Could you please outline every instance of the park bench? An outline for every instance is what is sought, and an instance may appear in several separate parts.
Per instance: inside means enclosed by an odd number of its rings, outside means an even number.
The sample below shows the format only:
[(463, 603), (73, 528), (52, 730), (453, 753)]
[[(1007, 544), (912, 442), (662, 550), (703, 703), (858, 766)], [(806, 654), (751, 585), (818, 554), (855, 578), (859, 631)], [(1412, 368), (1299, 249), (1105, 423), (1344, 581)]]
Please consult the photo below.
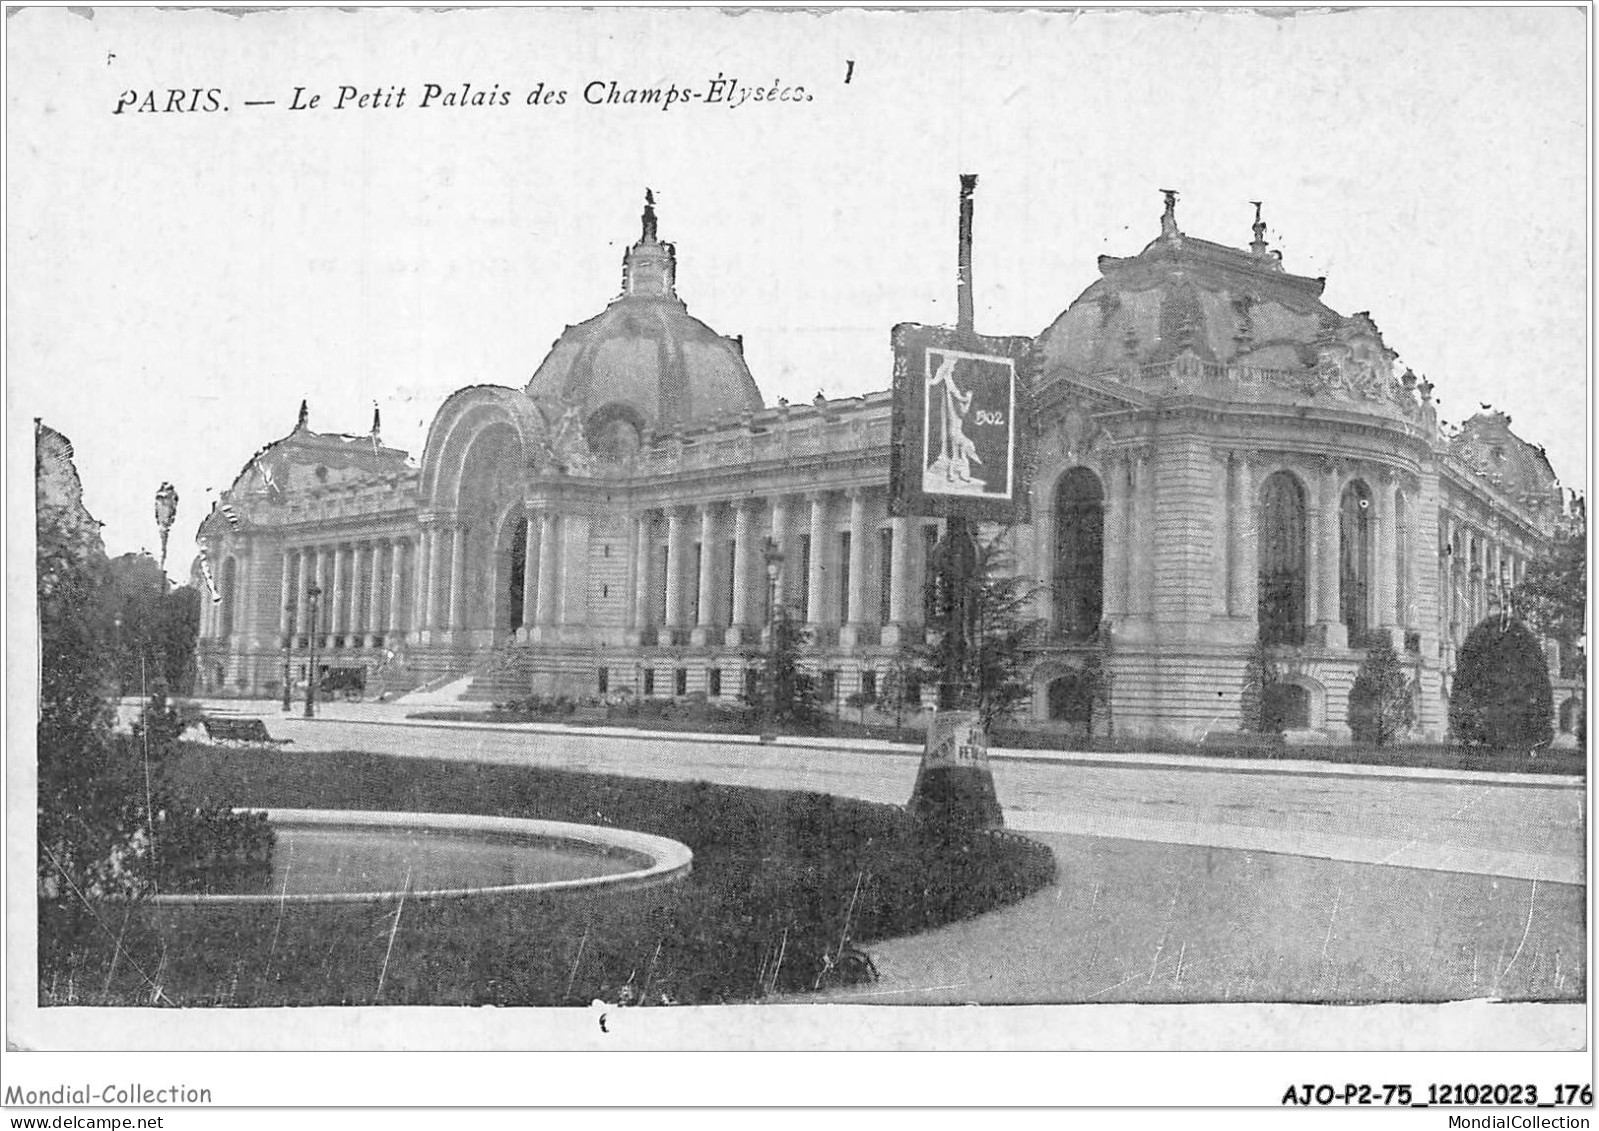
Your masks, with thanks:
[(267, 731), (263, 720), (259, 718), (218, 718), (208, 717), (201, 720), (209, 738), (215, 741), (234, 741), (246, 743), (273, 744), (289, 744), (293, 739), (273, 739)]

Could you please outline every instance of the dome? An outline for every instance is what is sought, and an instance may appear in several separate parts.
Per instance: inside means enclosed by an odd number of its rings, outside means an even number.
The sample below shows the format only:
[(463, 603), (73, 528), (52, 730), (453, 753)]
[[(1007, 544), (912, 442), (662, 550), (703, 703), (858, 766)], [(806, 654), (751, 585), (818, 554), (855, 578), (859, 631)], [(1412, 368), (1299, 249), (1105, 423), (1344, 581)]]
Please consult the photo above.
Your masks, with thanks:
[(1343, 316), (1320, 301), (1325, 280), (1289, 274), (1283, 269), (1280, 254), (1268, 249), (1257, 203), (1254, 240), (1247, 251), (1187, 236), (1176, 225), (1174, 192), (1168, 191), (1161, 235), (1134, 257), (1100, 257), (1100, 277), (1037, 339), (1045, 382), (1083, 376), (1135, 387), (1147, 395), (1196, 394), (1220, 400), (1297, 405), (1320, 402), (1424, 425), (1432, 417), (1431, 386), (1408, 373), (1395, 377), (1394, 357), (1368, 313)]
[(761, 395), (744, 361), (741, 340), (722, 336), (690, 315), (675, 291), (675, 247), (657, 238), (653, 198), (647, 194), (641, 239), (624, 256), (623, 291), (600, 315), (565, 330), (525, 388), (534, 400), (578, 409), (588, 444), (597, 451), (623, 455), (651, 433), (677, 429), (724, 414), (759, 411), (763, 406)]
[(1165, 365), (1188, 353), (1206, 365), (1291, 370), (1315, 368), (1322, 343), (1346, 320), (1321, 301), (1324, 280), (1285, 273), (1279, 254), (1267, 249), (1257, 211), (1256, 239), (1248, 252), (1184, 235), (1175, 224), (1175, 194), (1169, 194), (1161, 235), (1133, 257), (1099, 257), (1100, 276), (1038, 339), (1047, 373), (1065, 370), (1085, 375)]

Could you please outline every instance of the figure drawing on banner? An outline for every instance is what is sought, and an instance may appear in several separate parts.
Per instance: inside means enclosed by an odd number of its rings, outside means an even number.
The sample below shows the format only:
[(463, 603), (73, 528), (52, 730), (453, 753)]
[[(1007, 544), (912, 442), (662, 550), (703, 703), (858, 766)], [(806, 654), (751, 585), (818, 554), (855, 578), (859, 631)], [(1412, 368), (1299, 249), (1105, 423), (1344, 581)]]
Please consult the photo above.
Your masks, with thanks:
[(941, 349), (929, 349), (926, 354), (925, 425), (923, 432), (922, 490), (928, 494), (974, 496), (1007, 499), (1011, 496), (1014, 367), (1010, 359), (982, 356)]

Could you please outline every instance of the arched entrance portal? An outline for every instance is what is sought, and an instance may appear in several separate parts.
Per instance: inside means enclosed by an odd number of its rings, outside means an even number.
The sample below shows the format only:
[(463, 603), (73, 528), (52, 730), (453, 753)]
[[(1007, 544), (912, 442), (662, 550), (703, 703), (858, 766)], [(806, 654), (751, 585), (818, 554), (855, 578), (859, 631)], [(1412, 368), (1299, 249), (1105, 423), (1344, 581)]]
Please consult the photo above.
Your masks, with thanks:
[(526, 555), (527, 543), (528, 521), (525, 516), (510, 524), (510, 545), (506, 554), (507, 576), (502, 584), (499, 605), (502, 611), (495, 626), (498, 631), (514, 633), (526, 621), (525, 594), (525, 583), (528, 564)]

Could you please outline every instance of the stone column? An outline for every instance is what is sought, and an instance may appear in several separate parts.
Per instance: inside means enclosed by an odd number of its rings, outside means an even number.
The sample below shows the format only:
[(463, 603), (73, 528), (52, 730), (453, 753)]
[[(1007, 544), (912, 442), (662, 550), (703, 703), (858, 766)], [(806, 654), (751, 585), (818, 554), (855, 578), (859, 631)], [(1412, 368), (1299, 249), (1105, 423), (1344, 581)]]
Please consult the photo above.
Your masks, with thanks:
[(812, 625), (821, 625), (826, 623), (824, 604), (826, 592), (826, 579), (825, 564), (828, 554), (827, 508), (828, 502), (826, 492), (814, 492), (807, 497), (810, 503), (810, 554), (807, 598), (808, 602), (807, 622)]
[(664, 618), (664, 629), (671, 633), (684, 627), (683, 599), (685, 584), (684, 576), (686, 571), (684, 539), (687, 513), (684, 507), (672, 507), (668, 512), (666, 583)]
[[(1130, 506), (1127, 459), (1122, 453), (1112, 453), (1106, 459), (1107, 493), (1102, 541), (1103, 551), (1103, 582), (1102, 615), (1106, 620), (1118, 620), (1128, 613), (1128, 553)], [(1040, 555), (1054, 556), (1053, 545), (1042, 545)]]
[[(315, 571), (314, 552), (308, 547), (301, 547), (298, 551), (298, 567), (296, 576), (295, 591), (292, 598), (295, 610), (294, 616), (295, 636), (309, 635), (315, 629), (308, 621), (308, 596), (307, 591), (314, 579)], [(209, 604), (209, 596), (205, 599)]]
[(871, 532), (867, 517), (866, 487), (856, 487), (849, 492), (850, 508), (850, 537), (848, 600), (848, 621), (858, 635), (860, 627), (871, 623), (867, 608), (868, 545)]
[[(318, 548), (316, 556), (316, 587), (321, 591), (316, 606), (317, 611), (315, 629), (318, 636), (325, 637), (329, 636), (332, 630), (331, 609), (333, 557), (336, 547)], [(319, 647), (325, 647), (329, 642), (325, 640), (319, 642)]]
[(1132, 617), (1148, 618), (1152, 612), (1154, 581), (1153, 544), (1154, 540), (1155, 480), (1153, 462), (1146, 452), (1129, 453), (1129, 490), (1131, 494), (1130, 519), (1126, 547), (1127, 583), (1127, 612)]
[(420, 628), (431, 632), (438, 627), (438, 604), (437, 593), (440, 586), (442, 559), (443, 555), (441, 529), (436, 522), (424, 528), (424, 552), (421, 564), (423, 578), (419, 587)]
[(727, 644), (741, 643), (751, 625), (750, 608), (750, 586), (752, 571), (752, 514), (753, 502), (743, 498), (735, 504), (734, 523), (733, 588)]
[[(1380, 629), (1388, 631), (1391, 638), (1394, 630), (1403, 624), (1396, 608), (1397, 538), (1397, 484), (1395, 476), (1390, 470), (1384, 469), (1378, 474), (1377, 491), (1376, 568), (1374, 582), (1376, 609), (1372, 621)], [(1396, 649), (1403, 649), (1402, 637), (1396, 644)]]
[(376, 645), (378, 636), (384, 632), (383, 570), (382, 572), (384, 543), (376, 541), (369, 544), (369, 565), (370, 583), (368, 611), (365, 626), (365, 630), (369, 637), (369, 644)]
[(871, 641), (868, 637), (873, 619), (867, 606), (867, 575), (870, 571), (871, 527), (867, 521), (867, 488), (852, 486), (846, 494), (849, 504), (849, 583), (843, 597), (847, 607), (838, 631), (838, 643), (847, 649)]
[(1460, 563), (1454, 550), (1455, 526), (1452, 516), (1443, 511), (1440, 515), (1443, 541), (1443, 551), (1438, 558), (1441, 564), (1440, 588), (1441, 632), (1451, 645), (1459, 642), (1454, 627), (1459, 618), (1456, 582)]
[(633, 627), (642, 634), (650, 627), (651, 583), (651, 532), (652, 524), (649, 512), (638, 514), (635, 522)]
[(715, 623), (716, 578), (715, 557), (716, 516), (714, 504), (706, 503), (700, 509), (700, 546), (697, 590), (696, 643), (705, 643), (708, 638), (708, 631)]
[(557, 516), (554, 512), (546, 510), (539, 514), (539, 545), (536, 612), (538, 626), (551, 628), (556, 622), (559, 578)]
[[(403, 568), (408, 544), (402, 539), (393, 539), (390, 544), (389, 556), (390, 568), (388, 591), (388, 611), (384, 631), (391, 637), (406, 630), (408, 626), (402, 625), (402, 610), (401, 597), (403, 585)], [(394, 642), (391, 638), (388, 642), (392, 647)]]
[(344, 596), (347, 585), (346, 576), (344, 547), (336, 544), (332, 549), (331, 584), (323, 599), (329, 607), (328, 630), (335, 638), (344, 632)]
[(1347, 629), (1341, 621), (1339, 604), (1340, 586), (1339, 552), (1340, 548), (1339, 507), (1340, 472), (1337, 465), (1329, 461), (1322, 468), (1318, 493), (1317, 522), (1318, 532), (1316, 562), (1317, 621), (1323, 642), (1327, 647), (1341, 648), (1347, 646)]
[(281, 554), (280, 598), (279, 605), (279, 638), (287, 638), (290, 632), (290, 611), (293, 598), (293, 564), (294, 552), (285, 547)]
[(513, 628), (522, 628), (524, 639), (528, 634), (525, 630), (537, 624), (537, 614), (539, 525), (538, 516), (532, 512), (525, 514), (524, 551), (524, 569), (522, 589), (522, 624)]
[(464, 524), (458, 521), (452, 524), (450, 533), (451, 547), (448, 622), (447, 626), (452, 633), (458, 633), (464, 628), (465, 568), (466, 530)]
[(1258, 521), (1255, 514), (1256, 490), (1254, 472), (1244, 451), (1233, 452), (1229, 468), (1229, 615), (1252, 621), (1258, 617)]
[[(772, 497), (771, 508), (771, 537), (783, 559), (776, 582), (774, 604), (780, 608), (786, 601), (789, 579), (797, 564), (790, 556), (791, 548), (788, 535), (789, 521), (789, 497), (782, 495)], [(769, 622), (774, 610), (768, 608), (767, 617)]]
[(883, 642), (888, 645), (896, 645), (908, 641), (907, 630), (912, 621), (909, 600), (910, 594), (911, 542), (914, 528), (909, 518), (899, 516), (890, 518), (891, 544), (890, 551), (889, 602), (890, 624), (884, 629)]

